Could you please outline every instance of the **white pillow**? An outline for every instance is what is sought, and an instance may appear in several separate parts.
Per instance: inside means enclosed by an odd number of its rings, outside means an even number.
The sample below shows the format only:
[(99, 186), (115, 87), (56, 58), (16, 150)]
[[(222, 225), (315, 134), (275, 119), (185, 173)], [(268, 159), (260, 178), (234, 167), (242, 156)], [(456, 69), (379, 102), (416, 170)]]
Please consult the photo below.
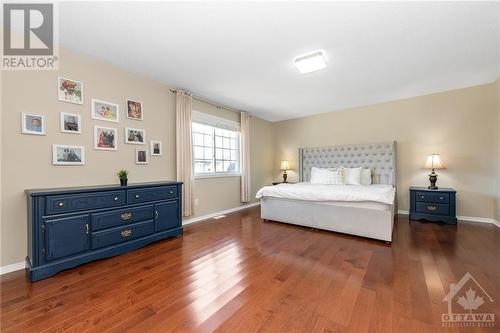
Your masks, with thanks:
[(361, 185), (371, 185), (372, 183), (372, 176), (371, 169), (367, 168), (362, 168), (361, 171), (361, 177), (360, 181)]
[(361, 185), (361, 168), (344, 168), (343, 171), (343, 183), (346, 185)]
[(311, 178), (310, 180), (311, 184), (317, 184), (338, 185), (343, 185), (343, 178), (342, 169), (338, 168), (334, 169), (312, 167), (311, 172)]

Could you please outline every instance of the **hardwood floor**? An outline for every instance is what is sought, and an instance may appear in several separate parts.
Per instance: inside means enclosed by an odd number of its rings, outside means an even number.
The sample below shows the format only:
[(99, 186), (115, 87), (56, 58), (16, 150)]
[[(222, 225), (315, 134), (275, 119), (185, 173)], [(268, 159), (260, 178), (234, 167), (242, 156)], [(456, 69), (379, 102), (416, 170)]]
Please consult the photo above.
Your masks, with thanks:
[[(409, 224), (407, 216), (398, 217), (392, 245), (361, 238), (260, 220), (260, 209), (256, 207), (221, 219), (188, 226), (183, 237), (156, 243), (131, 253), (84, 265), (30, 285), (21, 270), (1, 277), (1, 332), (212, 332), (437, 332), (500, 332), (500, 228), (487, 224), (460, 222), (458, 226), (413, 222)], [(493, 312), (496, 316), (496, 328), (441, 327), (441, 314), (447, 312), (447, 304), (442, 301), (449, 290), (449, 283), (457, 283), (469, 271), (494, 301), (483, 298), (485, 303), (479, 308), (481, 313)]]

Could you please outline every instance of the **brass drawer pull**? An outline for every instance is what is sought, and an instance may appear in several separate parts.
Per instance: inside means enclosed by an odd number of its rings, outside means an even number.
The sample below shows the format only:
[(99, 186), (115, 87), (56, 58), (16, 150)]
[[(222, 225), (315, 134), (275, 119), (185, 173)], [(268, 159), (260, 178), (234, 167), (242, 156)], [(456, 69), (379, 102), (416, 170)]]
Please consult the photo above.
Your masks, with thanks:
[(441, 197), (438, 199), (442, 200), (445, 198)]
[(113, 199), (115, 202), (119, 200), (119, 198), (118, 197), (114, 197)]
[(125, 230), (121, 231), (121, 236), (125, 238), (131, 236), (132, 232), (132, 230), (130, 229)]
[(63, 202), (59, 202), (58, 205), (59, 208), (63, 208), (64, 207), (64, 203)]
[(435, 206), (427, 206), (427, 209), (430, 211), (436, 211), (437, 209), (437, 207)]
[(139, 194), (136, 194), (135, 197), (137, 199), (140, 197)]
[(121, 219), (124, 221), (131, 219), (132, 215), (130, 212), (128, 213), (122, 213), (121, 215)]
[(170, 190), (170, 194), (173, 194), (175, 192), (172, 190)]
[(89, 224), (86, 224), (86, 234), (89, 234)]

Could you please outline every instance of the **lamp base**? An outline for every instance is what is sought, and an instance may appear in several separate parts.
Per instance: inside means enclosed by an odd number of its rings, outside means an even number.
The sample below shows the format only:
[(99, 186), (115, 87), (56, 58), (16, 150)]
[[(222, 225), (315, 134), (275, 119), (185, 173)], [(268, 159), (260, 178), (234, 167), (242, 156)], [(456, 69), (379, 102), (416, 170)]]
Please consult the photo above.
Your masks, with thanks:
[(283, 183), (287, 183), (287, 174), (286, 169), (283, 173)]
[(428, 189), (435, 190), (439, 189), (438, 188), (436, 185), (437, 179), (437, 175), (434, 170), (433, 168), (432, 171), (429, 175), (430, 186), (428, 186)]

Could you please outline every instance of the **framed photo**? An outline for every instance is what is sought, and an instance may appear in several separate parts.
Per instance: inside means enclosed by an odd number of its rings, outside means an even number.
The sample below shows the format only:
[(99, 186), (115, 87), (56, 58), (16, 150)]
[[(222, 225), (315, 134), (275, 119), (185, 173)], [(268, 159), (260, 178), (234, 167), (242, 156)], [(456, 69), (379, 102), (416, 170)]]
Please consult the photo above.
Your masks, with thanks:
[(94, 119), (115, 122), (119, 122), (119, 107), (117, 104), (96, 99), (92, 99), (92, 118)]
[(85, 165), (85, 148), (82, 146), (73, 146), (69, 145), (53, 144), (53, 165)]
[(79, 134), (83, 133), (81, 131), (81, 116), (77, 114), (73, 114), (62, 112), (60, 114), (60, 122), (61, 132), (66, 133)]
[(94, 126), (94, 149), (99, 150), (112, 150), (117, 151), (117, 128), (111, 128), (99, 126)]
[(127, 109), (127, 117), (128, 119), (139, 120), (143, 120), (143, 107), (142, 102), (127, 99), (126, 101)]
[(128, 128), (129, 127), (125, 128), (125, 143), (130, 144), (145, 144), (145, 130), (142, 129)]
[(21, 115), (22, 133), (26, 134), (41, 135), (45, 135), (45, 116), (36, 114), (22, 113)]
[(138, 148), (137, 147), (135, 156), (136, 164), (148, 164), (147, 155), (147, 149), (143, 148)]
[(150, 146), (151, 144), (150, 151), (152, 156), (161, 156), (163, 155), (162, 146), (162, 142), (160, 141), (155, 141), (151, 140)]
[(57, 87), (58, 91), (58, 100), (70, 103), (79, 104), (83, 104), (83, 84), (82, 82), (62, 77), (58, 77)]

